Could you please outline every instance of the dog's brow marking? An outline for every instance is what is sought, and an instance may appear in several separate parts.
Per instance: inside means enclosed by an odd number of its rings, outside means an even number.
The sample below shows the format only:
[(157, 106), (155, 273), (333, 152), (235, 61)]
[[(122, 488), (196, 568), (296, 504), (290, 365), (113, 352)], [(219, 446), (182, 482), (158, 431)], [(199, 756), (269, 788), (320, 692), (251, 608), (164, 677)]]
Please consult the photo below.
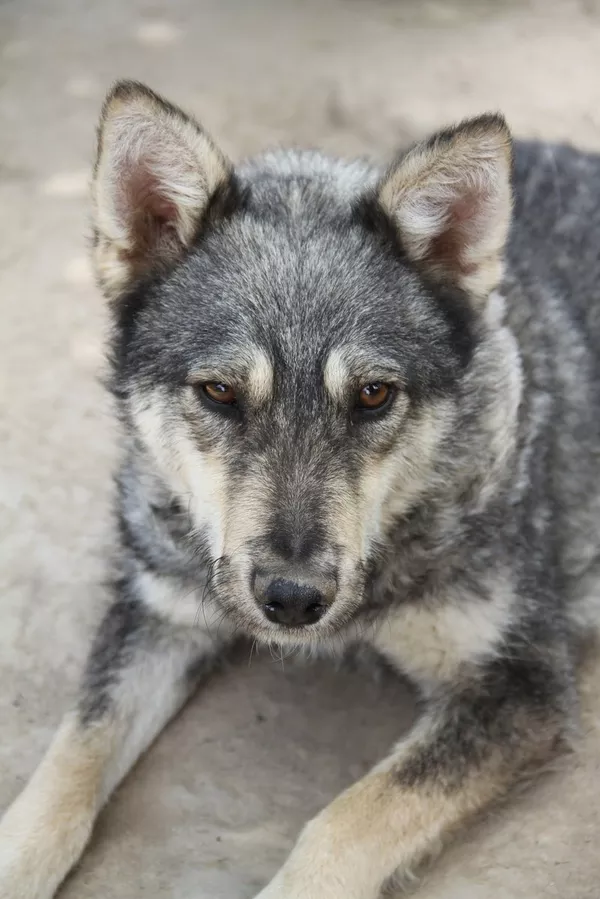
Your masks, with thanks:
[(264, 401), (269, 397), (272, 391), (273, 383), (273, 369), (271, 363), (265, 354), (260, 350), (255, 350), (252, 355), (248, 376), (248, 388), (252, 398), (258, 401)]
[(327, 390), (335, 400), (343, 399), (348, 381), (349, 374), (347, 364), (343, 350), (337, 348), (332, 351), (327, 359), (324, 370), (324, 383)]

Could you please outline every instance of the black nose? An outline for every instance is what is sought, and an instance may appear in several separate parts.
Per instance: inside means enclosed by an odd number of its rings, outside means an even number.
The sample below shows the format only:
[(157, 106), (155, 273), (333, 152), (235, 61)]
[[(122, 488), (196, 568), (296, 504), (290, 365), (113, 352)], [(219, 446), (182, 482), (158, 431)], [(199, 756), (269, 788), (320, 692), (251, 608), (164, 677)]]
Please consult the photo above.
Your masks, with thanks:
[(314, 587), (300, 584), (284, 579), (278, 579), (271, 582), (264, 591), (262, 605), (265, 615), (271, 622), (294, 627), (315, 623), (320, 619), (326, 609), (321, 592)]

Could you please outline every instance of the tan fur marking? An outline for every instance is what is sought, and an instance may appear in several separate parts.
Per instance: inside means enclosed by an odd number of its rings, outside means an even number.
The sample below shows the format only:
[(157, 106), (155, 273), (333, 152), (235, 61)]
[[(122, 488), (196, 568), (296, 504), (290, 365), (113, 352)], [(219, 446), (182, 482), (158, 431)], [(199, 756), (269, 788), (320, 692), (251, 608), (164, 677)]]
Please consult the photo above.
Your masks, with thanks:
[(159, 387), (149, 393), (134, 397), (131, 408), (133, 418), (166, 484), (186, 505), (196, 526), (207, 528), (213, 558), (219, 558), (224, 552), (224, 527), (226, 503), (225, 476), (224, 467), (216, 453), (201, 452), (191, 438), (188, 427), (182, 417), (167, 414), (170, 408), (168, 398)]
[[(394, 876), (409, 876), (413, 867), (439, 851), (442, 841), (492, 801), (502, 798), (523, 770), (550, 757), (555, 749), (555, 730), (551, 727), (530, 733), (529, 741), (524, 738), (519, 755), (508, 757), (499, 749), (491, 752), (485, 764), (471, 772), (458, 790), (446, 791), (433, 779), (415, 787), (401, 786), (396, 774), (416, 750), (423, 747), (431, 737), (433, 722), (425, 718), (414, 730), (412, 734), (395, 749), (389, 757), (364, 778), (344, 792), (306, 826), (287, 862), (256, 899), (375, 899), (384, 883)], [(526, 722), (521, 722), (528, 733)]]
[(359, 556), (365, 557), (374, 542), (393, 520), (403, 515), (422, 494), (428, 485), (431, 474), (431, 464), (437, 450), (447, 434), (453, 422), (450, 404), (440, 401), (434, 406), (425, 409), (418, 418), (411, 422), (395, 449), (379, 462), (365, 466), (359, 486), (361, 499), (362, 543)]
[(335, 348), (329, 355), (324, 370), (324, 383), (327, 390), (334, 400), (340, 402), (344, 400), (348, 385), (349, 372), (343, 349)]
[(102, 797), (103, 778), (106, 760), (110, 756), (115, 736), (114, 727), (110, 725), (95, 728), (83, 733), (73, 717), (68, 717), (60, 728), (46, 756), (24, 791), (10, 808), (0, 823), (0, 891), (3, 899), (44, 899), (52, 895), (87, 844)]
[(214, 652), (212, 639), (198, 631), (173, 630), (149, 647), (144, 647), (122, 672), (113, 693), (111, 709), (96, 722), (84, 724), (75, 713), (66, 717), (36, 772), (0, 822), (0, 899), (49, 899), (77, 860), (89, 839), (96, 816), (107, 798), (189, 695), (195, 684), (189, 677), (190, 667)]
[(267, 400), (271, 395), (273, 388), (273, 368), (271, 363), (267, 356), (261, 351), (257, 349), (252, 353), (248, 376), (248, 389), (251, 399), (258, 404)]

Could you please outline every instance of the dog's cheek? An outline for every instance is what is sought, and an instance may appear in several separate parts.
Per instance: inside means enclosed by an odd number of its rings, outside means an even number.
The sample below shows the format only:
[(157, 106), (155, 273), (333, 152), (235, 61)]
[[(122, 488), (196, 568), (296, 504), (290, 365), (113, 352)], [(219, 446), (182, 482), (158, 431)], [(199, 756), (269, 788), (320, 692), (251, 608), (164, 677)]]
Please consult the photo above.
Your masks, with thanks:
[(174, 435), (173, 448), (184, 490), (183, 500), (188, 497), (188, 505), (195, 528), (203, 532), (208, 541), (212, 559), (221, 558), (226, 552), (226, 540), (227, 472), (224, 460), (219, 458), (218, 452), (199, 451), (182, 426)]
[(417, 504), (427, 491), (435, 474), (435, 465), (453, 422), (452, 405), (449, 401), (439, 401), (406, 419), (394, 445), (385, 455), (373, 456), (362, 466), (358, 489), (361, 508), (363, 558), (367, 558), (374, 544), (383, 540), (396, 520), (405, 515)]
[(225, 552), (225, 522), (227, 502), (226, 488), (227, 480), (226, 461), (216, 450), (200, 449), (191, 434), (186, 419), (175, 414), (173, 403), (166, 390), (156, 388), (150, 392), (138, 396), (130, 403), (133, 421), (163, 480), (189, 513), (195, 528), (203, 533), (207, 540), (212, 558), (220, 558)]

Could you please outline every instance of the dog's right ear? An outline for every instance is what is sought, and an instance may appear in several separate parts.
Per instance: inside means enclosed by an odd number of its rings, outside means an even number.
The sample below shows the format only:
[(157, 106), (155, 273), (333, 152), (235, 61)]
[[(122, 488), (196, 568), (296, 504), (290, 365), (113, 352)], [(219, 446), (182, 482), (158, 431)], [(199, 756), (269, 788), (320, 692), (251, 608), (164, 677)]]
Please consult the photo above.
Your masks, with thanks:
[(94, 262), (98, 279), (106, 295), (114, 299), (137, 278), (168, 265), (182, 255), (192, 242), (214, 194), (230, 181), (232, 166), (199, 125), (182, 111), (137, 82), (123, 81), (114, 87), (105, 99), (98, 131), (98, 149), (93, 182)]
[(465, 290), (479, 308), (501, 279), (505, 249), (511, 217), (511, 178), (512, 144), (510, 132), (503, 116), (485, 114), (438, 133), (428, 140), (417, 144), (388, 170), (378, 189), (378, 203), (394, 226), (407, 256), (432, 279), (448, 282)]

